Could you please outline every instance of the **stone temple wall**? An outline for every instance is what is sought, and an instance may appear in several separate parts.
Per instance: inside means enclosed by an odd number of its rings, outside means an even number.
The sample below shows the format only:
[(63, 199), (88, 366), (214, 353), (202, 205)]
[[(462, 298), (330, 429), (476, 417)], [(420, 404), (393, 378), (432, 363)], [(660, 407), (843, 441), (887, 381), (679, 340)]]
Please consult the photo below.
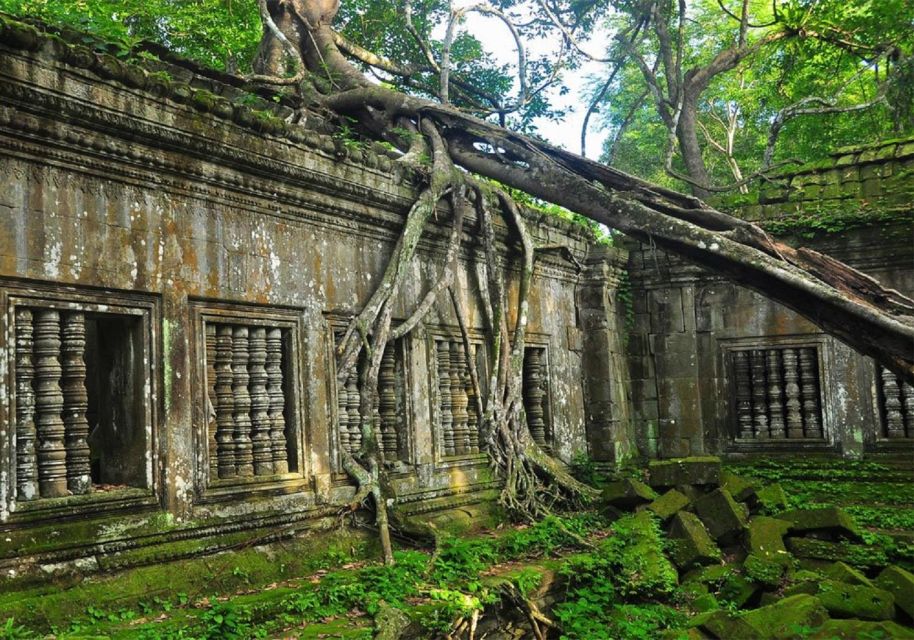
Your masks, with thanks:
[[(354, 488), (339, 466), (340, 448), (359, 446), (357, 380), (336, 384), (332, 350), (348, 318), (365, 304), (379, 280), (420, 181), (379, 150), (355, 146), (320, 121), (291, 128), (263, 103), (248, 106), (237, 88), (176, 66), (147, 71), (18, 25), (0, 25), (0, 530), (0, 569), (7, 582), (72, 570), (108, 569), (225, 548), (253, 538), (263, 542), (334, 522)], [(565, 461), (596, 447), (595, 456), (611, 462), (630, 454), (615, 289), (625, 252), (601, 249), (581, 227), (529, 213), (529, 224), (542, 244), (566, 246), (574, 257), (548, 251), (539, 258), (530, 301), (525, 397), (537, 437)], [(451, 304), (445, 295), (418, 329), (385, 352), (379, 379), (381, 439), (398, 503), (412, 513), (461, 508), (492, 498), (496, 487), (479, 441), (466, 355)], [(396, 320), (408, 315), (440, 272), (451, 215), (444, 207), (420, 244), (419, 256), (396, 303)], [(469, 221), (457, 280), (468, 312), (475, 367), (484, 374), (483, 314), (478, 295), (483, 258)], [(517, 243), (502, 224), (498, 230), (504, 259), (517, 265)]]
[[(820, 330), (811, 322), (779, 304), (646, 245), (632, 245), (629, 266), (633, 297), (629, 323), (635, 326), (628, 343), (633, 423), (642, 450), (651, 456), (670, 457), (700, 453), (807, 452), (837, 453), (850, 457), (880, 452), (910, 455), (914, 447), (914, 388), (898, 384), (896, 377)], [(857, 149), (842, 149), (823, 161), (797, 169), (764, 189), (758, 201), (738, 206), (736, 214), (755, 221), (794, 244), (802, 244), (834, 256), (908, 295), (914, 295), (914, 139), (892, 141)]]

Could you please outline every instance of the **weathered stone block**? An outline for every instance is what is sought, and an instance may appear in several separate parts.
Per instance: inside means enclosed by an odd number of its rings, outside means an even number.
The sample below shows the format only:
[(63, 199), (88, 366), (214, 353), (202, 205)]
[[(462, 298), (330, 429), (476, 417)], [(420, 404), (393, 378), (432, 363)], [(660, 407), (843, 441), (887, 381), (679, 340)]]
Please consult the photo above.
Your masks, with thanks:
[(755, 496), (758, 483), (741, 477), (727, 470), (722, 470), (720, 477), (721, 487), (730, 492), (734, 499), (742, 502), (746, 501)]
[(728, 611), (717, 610), (700, 614), (689, 621), (689, 626), (710, 634), (715, 638), (752, 638), (757, 636), (758, 632), (755, 628), (740, 617)]
[[(809, 538), (800, 538), (788, 537), (786, 541), (788, 550), (799, 558), (809, 559), (817, 561), (828, 561), (832, 563), (841, 560), (853, 566), (860, 568), (869, 568), (883, 566), (889, 563), (884, 551), (879, 547), (855, 544), (848, 542), (833, 542)], [(820, 562), (804, 564), (816, 570), (823, 570), (830, 565)]]
[(778, 557), (768, 557), (756, 554), (749, 554), (744, 563), (744, 568), (747, 576), (752, 580), (768, 587), (776, 587), (780, 584), (789, 564), (789, 555)]
[(849, 584), (832, 580), (826, 580), (819, 583), (817, 594), (823, 605), (833, 617), (866, 619), (871, 620), (890, 620), (894, 615), (894, 596), (887, 591), (876, 588)]
[(810, 640), (859, 640), (865, 638), (880, 638), (900, 640), (907, 640), (914, 639), (914, 630), (890, 621), (879, 622), (847, 619), (833, 619), (827, 621), (809, 634), (804, 637)]
[(735, 572), (731, 572), (723, 581), (720, 585), (718, 593), (720, 599), (737, 608), (742, 608), (760, 591), (761, 587), (757, 584), (742, 574)]
[(630, 509), (641, 504), (649, 503), (657, 498), (657, 494), (653, 489), (642, 482), (632, 479), (627, 479), (610, 483), (603, 489), (601, 497), (602, 503), (624, 509)]
[(728, 542), (733, 541), (742, 534), (746, 526), (746, 516), (742, 506), (735, 501), (728, 491), (721, 489), (717, 489), (698, 500), (693, 504), (698, 515), (712, 536), (719, 541)]
[(792, 532), (797, 533), (826, 533), (848, 539), (858, 541), (862, 541), (862, 533), (860, 528), (851, 516), (841, 509), (833, 507), (816, 509), (800, 509), (788, 511), (779, 514), (779, 518), (792, 523)]
[[(871, 587), (876, 585), (860, 571), (839, 560), (827, 568), (823, 572), (827, 578), (840, 582), (856, 585)], [(914, 597), (914, 591), (911, 596)], [(886, 587), (880, 587), (885, 589)]]
[(685, 508), (689, 505), (690, 501), (688, 497), (675, 489), (671, 489), (649, 504), (647, 508), (660, 518), (664, 522), (671, 518), (679, 511)]
[(875, 581), (876, 586), (893, 594), (896, 605), (910, 617), (914, 619), (914, 574), (896, 566), (890, 566), (883, 570), (878, 576)]
[(678, 485), (720, 485), (720, 459), (712, 456), (693, 457), (674, 460), (652, 461), (649, 465), (649, 482), (652, 487), (663, 486), (670, 487)]
[(685, 511), (679, 511), (673, 518), (670, 530), (670, 535), (672, 542), (670, 555), (674, 563), (682, 569), (701, 564), (714, 564), (720, 561), (721, 554), (719, 550), (702, 523), (696, 515)]
[(787, 558), (787, 551), (783, 539), (791, 527), (791, 523), (784, 520), (763, 516), (756, 516), (749, 523), (747, 546), (749, 552), (766, 558)]
[(753, 628), (754, 635), (732, 636), (725, 636), (729, 638), (797, 638), (797, 628), (816, 628), (829, 618), (826, 610), (818, 598), (805, 594), (799, 594), (782, 599), (770, 605), (751, 611), (739, 617)]
[(786, 494), (780, 484), (772, 484), (759, 489), (756, 493), (756, 497), (759, 505), (766, 513), (773, 514), (781, 511), (787, 509), (788, 505)]

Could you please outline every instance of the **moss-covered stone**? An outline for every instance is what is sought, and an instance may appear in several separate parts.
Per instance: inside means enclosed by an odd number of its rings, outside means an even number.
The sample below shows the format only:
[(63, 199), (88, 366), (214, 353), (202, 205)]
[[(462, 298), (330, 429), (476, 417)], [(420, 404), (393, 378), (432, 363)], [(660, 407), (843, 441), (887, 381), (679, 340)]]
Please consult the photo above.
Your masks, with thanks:
[(720, 599), (730, 605), (737, 608), (743, 608), (761, 589), (760, 585), (741, 573), (736, 571), (731, 571), (727, 576), (720, 584), (717, 594)]
[(797, 638), (797, 628), (814, 628), (819, 626), (828, 619), (827, 611), (818, 598), (804, 594), (800, 594), (782, 599), (772, 604), (741, 615), (740, 619), (753, 629), (755, 635), (733, 636), (727, 636), (731, 638), (763, 638), (768, 639)]
[(824, 575), (828, 578), (840, 582), (856, 585), (871, 587), (875, 586), (872, 581), (868, 578), (860, 571), (841, 561), (834, 563), (824, 570)]
[(914, 574), (896, 566), (890, 566), (883, 570), (877, 577), (875, 581), (875, 585), (880, 588), (892, 593), (895, 599), (895, 604), (911, 618), (914, 618)]
[(675, 489), (671, 489), (649, 504), (646, 508), (651, 511), (663, 521), (667, 521), (671, 518), (679, 511), (686, 508), (690, 502), (688, 497)]
[[(882, 548), (870, 545), (859, 545), (848, 542), (833, 542), (809, 538), (796, 538), (788, 537), (787, 542), (788, 550), (799, 558), (833, 562), (840, 560), (859, 568), (869, 568), (885, 566), (888, 562), (887, 556)], [(828, 565), (823, 563), (808, 566), (818, 569), (825, 569)]]
[(787, 558), (787, 552), (783, 538), (791, 528), (791, 524), (784, 520), (763, 516), (756, 516), (750, 521), (748, 526), (747, 547), (749, 552), (769, 559)]
[(878, 639), (909, 640), (914, 639), (914, 629), (904, 627), (894, 622), (888, 621), (879, 622), (847, 619), (835, 619), (826, 621), (820, 626), (803, 637), (809, 640), (847, 640)]
[(776, 514), (788, 508), (788, 502), (786, 494), (780, 484), (775, 483), (764, 487), (755, 492), (759, 507), (766, 513), (771, 514)]
[(775, 587), (779, 585), (787, 569), (787, 564), (789, 560), (789, 556), (767, 556), (751, 553), (744, 562), (744, 568), (748, 577), (754, 581), (770, 587)]
[[(664, 542), (660, 528), (654, 516), (647, 510), (623, 518), (613, 524), (611, 531), (613, 535), (604, 543), (608, 546), (607, 552), (618, 557), (620, 568), (619, 579), (631, 594), (646, 597), (657, 597), (666, 596), (674, 590), (678, 582), (678, 573), (664, 552)], [(620, 548), (619, 541), (624, 541)]]
[(887, 591), (876, 588), (849, 584), (832, 580), (825, 580), (818, 584), (817, 595), (825, 607), (833, 617), (866, 619), (871, 620), (888, 620), (893, 618), (895, 601), (893, 595)]
[(755, 638), (758, 634), (756, 629), (736, 614), (725, 610), (708, 611), (695, 617), (689, 622), (690, 626), (710, 634), (715, 638)]
[(679, 485), (720, 485), (720, 459), (712, 456), (703, 456), (650, 462), (648, 472), (649, 482), (652, 487), (672, 487)]
[(719, 541), (726, 543), (736, 540), (743, 532), (747, 524), (746, 515), (742, 506), (736, 502), (727, 490), (719, 488), (696, 501), (694, 507), (698, 515), (712, 536)]
[(793, 532), (800, 533), (815, 533), (820, 534), (824, 533), (851, 540), (862, 541), (862, 532), (860, 527), (848, 513), (836, 506), (816, 509), (799, 509), (787, 511), (779, 514), (780, 519), (791, 522)]
[(725, 469), (721, 473), (720, 479), (722, 488), (726, 489), (738, 501), (744, 502), (755, 497), (758, 486), (757, 481), (749, 480), (735, 474)]
[(673, 518), (670, 529), (670, 554), (675, 564), (683, 570), (696, 565), (719, 563), (721, 555), (720, 551), (699, 518), (695, 514), (680, 510)]
[(602, 490), (601, 501), (605, 504), (624, 509), (630, 509), (642, 504), (649, 503), (657, 498), (657, 493), (644, 483), (633, 479), (626, 479), (610, 483)]

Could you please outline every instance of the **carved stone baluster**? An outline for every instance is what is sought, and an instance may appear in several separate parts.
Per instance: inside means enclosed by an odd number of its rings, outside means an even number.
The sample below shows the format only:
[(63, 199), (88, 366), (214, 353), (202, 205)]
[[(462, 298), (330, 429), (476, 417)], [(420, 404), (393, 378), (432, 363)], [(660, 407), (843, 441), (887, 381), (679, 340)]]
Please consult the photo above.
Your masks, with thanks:
[(783, 354), (786, 403), (787, 413), (787, 438), (803, 438), (802, 404), (800, 394), (798, 363), (798, 357), (795, 349), (784, 349)]
[(739, 437), (743, 439), (750, 439), (754, 437), (752, 414), (752, 395), (749, 362), (749, 352), (742, 350), (733, 352), (737, 422), (739, 430)]
[(205, 366), (206, 383), (205, 387), (206, 397), (205, 407), (206, 417), (207, 441), (210, 478), (218, 478), (218, 450), (216, 412), (217, 401), (215, 389), (216, 381), (215, 369), (216, 351), (216, 326), (209, 322), (205, 322)]
[(253, 458), (253, 449), (251, 437), (252, 424), (250, 415), (251, 407), (251, 399), (249, 391), (250, 376), (248, 371), (249, 361), (249, 329), (245, 326), (235, 326), (233, 330), (232, 359), (232, 371), (233, 375), (232, 390), (234, 398), (234, 417), (235, 429), (234, 434), (236, 471), (239, 476), (248, 477), (254, 475)]
[(65, 432), (67, 483), (69, 491), (74, 494), (87, 493), (91, 487), (90, 449), (88, 444), (89, 426), (86, 414), (88, 410), (88, 396), (86, 386), (86, 367), (84, 356), (86, 341), (85, 315), (80, 312), (70, 312), (62, 315), (62, 338), (61, 353), (62, 367), (61, 388), (64, 399), (63, 417)]
[(528, 348), (525, 352), (523, 378), (523, 397), (527, 422), (533, 438), (537, 443), (543, 446), (547, 445), (546, 428), (543, 401), (545, 394), (543, 387), (542, 372), (542, 350), (538, 348)]
[(901, 400), (901, 392), (897, 378), (894, 373), (884, 367), (880, 367), (881, 376), (886, 428), (885, 435), (889, 438), (902, 438), (905, 436)]
[(266, 338), (267, 357), (266, 361), (267, 389), (269, 400), (268, 416), (270, 427), (270, 438), (274, 473), (284, 474), (289, 472), (285, 417), (285, 397), (283, 386), (282, 354), (283, 350), (282, 337), (282, 330), (278, 328), (272, 328), (267, 331)]
[(60, 361), (60, 313), (54, 310), (43, 309), (34, 311), (35, 393), (36, 428), (38, 437), (37, 462), (41, 498), (67, 496), (65, 429), (62, 416), (64, 401), (60, 384), (62, 371)]
[(344, 383), (338, 383), (337, 409), (338, 415), (338, 435), (340, 451), (351, 451), (348, 419), (348, 391), (347, 386), (348, 378)]
[(468, 400), (465, 389), (464, 376), (466, 361), (465, 349), (462, 342), (452, 342), (450, 346), (451, 354), (450, 380), (451, 386), (451, 397), (455, 454), (462, 455), (468, 453), (469, 445), (468, 416), (467, 408)]
[(231, 478), (237, 475), (235, 452), (236, 452), (234, 437), (235, 426), (234, 419), (234, 397), (232, 386), (234, 377), (232, 368), (233, 348), (233, 333), (231, 325), (219, 324), (216, 330), (215, 377), (217, 460), (219, 478)]
[(903, 410), (906, 429), (906, 438), (914, 438), (914, 386), (905, 382), (902, 387), (904, 400), (903, 405), (904, 410)]
[[(465, 389), (467, 396), (468, 404), (467, 404), (469, 439), (468, 453), (473, 454), (479, 453), (481, 433), (480, 432), (480, 423), (476, 401), (476, 394), (473, 386), (473, 382), (469, 370), (466, 370)], [(475, 345), (471, 345), (472, 355), (469, 361), (475, 365), (477, 352)]]
[(767, 388), (765, 372), (765, 351), (756, 349), (751, 351), (750, 358), (750, 365), (752, 384), (753, 412), (755, 439), (765, 439), (769, 437), (769, 428), (767, 412)]
[(17, 495), (20, 500), (31, 500), (39, 496), (36, 448), (35, 399), (32, 383), (34, 376), (33, 349), (33, 319), (32, 312), (29, 308), (17, 307), (15, 315), (16, 382), (16, 469)]
[(378, 378), (378, 398), (381, 436), (379, 444), (386, 460), (399, 460), (399, 428), (397, 412), (396, 369), (395, 346), (388, 344), (385, 349), (382, 358)]
[(456, 454), (453, 426), (450, 373), (450, 343), (444, 339), (436, 342), (437, 352), (437, 368), (440, 400), (439, 404), (440, 410), (440, 424), (443, 443), (443, 454), (448, 457)]
[(349, 376), (346, 381), (348, 422), (349, 434), (350, 452), (356, 453), (360, 450), (362, 441), (360, 402), (360, 396), (358, 382), (358, 374), (357, 367), (354, 366)]
[(767, 364), (769, 418), (769, 431), (771, 437), (781, 439), (785, 437), (784, 403), (783, 397), (780, 349), (769, 349), (766, 354)]
[(804, 433), (806, 438), (822, 439), (823, 435), (820, 416), (818, 370), (816, 348), (801, 348), (799, 352), (800, 374), (800, 381), (803, 406)]
[(270, 475), (274, 474), (272, 445), (270, 437), (270, 422), (268, 413), (270, 400), (267, 390), (267, 374), (265, 366), (267, 358), (266, 327), (252, 327), (249, 332), (250, 359), (249, 364), (252, 432), (252, 451), (254, 474), (259, 476), (264, 475)]

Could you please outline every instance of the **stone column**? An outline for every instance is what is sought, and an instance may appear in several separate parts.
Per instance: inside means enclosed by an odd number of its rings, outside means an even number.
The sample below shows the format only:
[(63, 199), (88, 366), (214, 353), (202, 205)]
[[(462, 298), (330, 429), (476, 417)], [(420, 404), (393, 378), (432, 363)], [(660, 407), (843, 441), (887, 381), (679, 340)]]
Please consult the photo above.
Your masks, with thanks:
[[(620, 282), (627, 258), (626, 252), (620, 249), (605, 247), (595, 251), (588, 257), (578, 290), (578, 307), (582, 337), (582, 360), (584, 375), (585, 424), (590, 456), (594, 461), (617, 465), (638, 454), (626, 392), (629, 380), (623, 348), (624, 314), (618, 299)], [(575, 333), (575, 328), (569, 328), (569, 335)]]

